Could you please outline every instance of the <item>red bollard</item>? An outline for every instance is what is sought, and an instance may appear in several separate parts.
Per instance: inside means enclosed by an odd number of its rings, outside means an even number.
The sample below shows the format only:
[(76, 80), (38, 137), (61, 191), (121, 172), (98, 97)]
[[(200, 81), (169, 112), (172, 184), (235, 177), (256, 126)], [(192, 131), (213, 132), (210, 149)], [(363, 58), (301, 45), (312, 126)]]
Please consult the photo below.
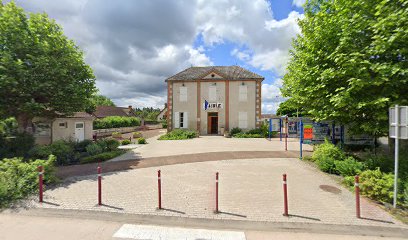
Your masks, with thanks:
[(216, 206), (215, 213), (218, 213), (219, 212), (218, 203), (218, 186), (219, 178), (219, 174), (220, 173), (216, 172)]
[(101, 167), (99, 166), (97, 167), (98, 183), (98, 205), (101, 206), (102, 204), (102, 180)]
[(359, 176), (357, 176), (359, 175), (355, 176), (355, 188), (356, 204), (356, 216), (357, 218), (361, 218), (360, 211), (360, 195), (359, 180)]
[(162, 171), (158, 170), (158, 209), (162, 209), (161, 200), (161, 172)]
[(283, 183), (284, 199), (284, 214), (282, 215), (287, 216), (289, 216), (288, 211), (288, 205), (287, 188), (287, 181), (286, 174), (283, 174)]
[(43, 201), (43, 176), (44, 172), (43, 170), (43, 166), (38, 166), (39, 184), (39, 202), (42, 203)]

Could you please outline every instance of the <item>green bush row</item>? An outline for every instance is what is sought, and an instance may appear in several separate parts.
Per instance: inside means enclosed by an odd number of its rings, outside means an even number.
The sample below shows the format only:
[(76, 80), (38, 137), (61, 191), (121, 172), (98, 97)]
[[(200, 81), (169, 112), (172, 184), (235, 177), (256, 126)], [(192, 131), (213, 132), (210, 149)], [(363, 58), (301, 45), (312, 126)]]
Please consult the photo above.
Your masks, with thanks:
[(96, 119), (93, 124), (93, 128), (96, 129), (105, 129), (112, 128), (131, 127), (140, 126), (140, 119), (135, 117), (127, 117), (113, 116), (109, 116), (111, 117), (106, 117), (102, 119)]
[[(269, 137), (269, 129), (267, 124), (263, 123), (262, 123), (260, 127), (255, 129), (248, 130), (247, 132), (243, 132), (243, 130), (237, 127), (231, 129), (230, 132), (230, 136), (234, 137), (235, 138), (264, 138)], [(271, 133), (272, 137), (277, 135), (277, 134), (276, 130), (274, 133), (274, 131)]]
[(182, 129), (174, 129), (174, 130), (166, 134), (159, 137), (159, 140), (180, 140), (196, 138), (198, 135), (199, 134), (195, 131)]
[(55, 182), (57, 179), (54, 173), (55, 172), (54, 165), (56, 158), (52, 155), (46, 160), (25, 161), (21, 158), (2, 159), (0, 162), (0, 207), (6, 207), (16, 200), (22, 199), (38, 190), (38, 166), (43, 166), (44, 172), (44, 183), (49, 184)]
[(102, 153), (107, 152), (115, 151), (120, 144), (118, 140), (112, 139), (102, 139), (95, 142), (89, 140), (85, 140), (81, 142), (76, 143), (78, 142), (60, 140), (53, 143), (49, 145), (41, 145), (36, 146), (30, 150), (29, 155), (32, 158), (44, 159), (51, 154), (56, 156), (56, 161), (57, 165), (67, 165), (79, 163), (81, 159), (87, 157), (97, 155)]
[[(361, 193), (376, 201), (391, 203), (393, 199), (393, 192), (394, 178), (392, 165), (393, 161), (392, 156), (384, 154), (370, 154), (366, 153), (356, 158), (352, 156), (348, 156), (339, 148), (326, 140), (323, 144), (316, 146), (313, 154), (311, 160), (314, 161), (321, 170), (333, 174), (338, 174), (344, 177), (344, 182), (347, 186), (352, 187), (354, 186), (354, 175), (360, 175), (360, 185)], [(406, 170), (408, 169), (407, 156), (403, 151), (400, 167), (399, 189), (398, 198), (399, 204), (408, 207), (408, 178)]]

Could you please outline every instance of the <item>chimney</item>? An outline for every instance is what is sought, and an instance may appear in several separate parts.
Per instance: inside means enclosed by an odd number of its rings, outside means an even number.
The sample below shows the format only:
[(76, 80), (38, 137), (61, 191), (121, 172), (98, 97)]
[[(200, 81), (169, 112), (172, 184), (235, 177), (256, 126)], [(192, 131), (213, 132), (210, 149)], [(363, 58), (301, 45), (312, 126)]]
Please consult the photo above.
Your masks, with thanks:
[(130, 110), (132, 110), (132, 105), (129, 105), (128, 108)]

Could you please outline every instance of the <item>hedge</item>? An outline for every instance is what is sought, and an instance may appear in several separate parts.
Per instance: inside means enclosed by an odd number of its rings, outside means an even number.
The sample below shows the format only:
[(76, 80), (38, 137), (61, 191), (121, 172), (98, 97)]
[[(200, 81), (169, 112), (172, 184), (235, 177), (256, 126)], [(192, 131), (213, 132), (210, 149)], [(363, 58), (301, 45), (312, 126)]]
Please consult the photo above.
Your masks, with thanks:
[(131, 127), (140, 126), (140, 119), (135, 117), (127, 117), (113, 116), (109, 116), (111, 117), (106, 117), (102, 119), (96, 119), (93, 124), (93, 128), (96, 129), (107, 129), (112, 128)]

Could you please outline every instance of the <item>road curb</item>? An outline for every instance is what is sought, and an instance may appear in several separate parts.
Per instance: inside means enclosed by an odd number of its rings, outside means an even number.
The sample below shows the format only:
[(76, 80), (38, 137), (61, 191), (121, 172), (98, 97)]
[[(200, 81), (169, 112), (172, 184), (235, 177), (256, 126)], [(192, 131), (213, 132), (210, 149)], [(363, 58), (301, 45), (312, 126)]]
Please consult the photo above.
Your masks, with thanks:
[(368, 236), (391, 237), (408, 238), (408, 228), (375, 226), (353, 225), (322, 224), (316, 223), (271, 222), (259, 221), (227, 220), (166, 216), (151, 215), (131, 214), (99, 211), (81, 210), (51, 209), (38, 209), (11, 210), (9, 209), (2, 212), (2, 214), (10, 214), (45, 217), (85, 219), (135, 224), (155, 225), (180, 227), (197, 228), (228, 230), (253, 231), (297, 232), (301, 232), (327, 234), (354, 235)]

